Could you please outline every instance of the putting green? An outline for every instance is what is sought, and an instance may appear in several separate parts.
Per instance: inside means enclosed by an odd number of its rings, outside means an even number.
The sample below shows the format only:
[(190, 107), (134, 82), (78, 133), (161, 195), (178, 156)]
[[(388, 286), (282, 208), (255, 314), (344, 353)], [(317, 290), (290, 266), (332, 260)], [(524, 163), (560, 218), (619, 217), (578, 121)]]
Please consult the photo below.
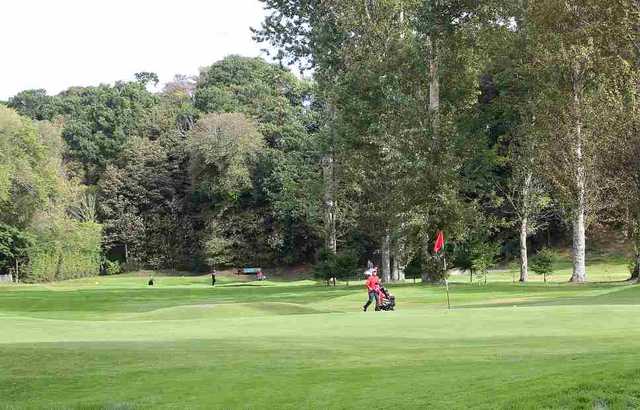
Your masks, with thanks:
[(143, 277), (121, 276), (41, 285), (0, 287), (0, 408), (310, 408), (639, 408), (640, 400), (640, 287), (619, 282), (581, 285), (491, 283), (486, 286), (453, 283), (452, 288), (453, 311), (446, 310), (443, 288), (408, 284), (391, 286), (400, 306), (396, 312), (361, 312), (365, 294), (360, 284), (328, 288), (307, 282), (245, 284), (222, 277), (221, 286), (208, 287), (206, 277), (158, 278), (159, 287), (147, 288)]

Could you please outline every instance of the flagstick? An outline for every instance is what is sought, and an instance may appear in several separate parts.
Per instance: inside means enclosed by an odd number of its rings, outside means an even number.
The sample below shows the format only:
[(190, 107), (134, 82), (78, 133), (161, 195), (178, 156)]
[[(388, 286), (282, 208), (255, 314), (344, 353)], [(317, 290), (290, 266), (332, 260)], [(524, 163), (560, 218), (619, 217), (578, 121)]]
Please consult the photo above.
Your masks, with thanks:
[(449, 311), (451, 309), (450, 300), (449, 290), (447, 274), (447, 270), (446, 257), (444, 251), (443, 252), (444, 274), (446, 276), (444, 277), (445, 281), (446, 291), (447, 297), (447, 301)]

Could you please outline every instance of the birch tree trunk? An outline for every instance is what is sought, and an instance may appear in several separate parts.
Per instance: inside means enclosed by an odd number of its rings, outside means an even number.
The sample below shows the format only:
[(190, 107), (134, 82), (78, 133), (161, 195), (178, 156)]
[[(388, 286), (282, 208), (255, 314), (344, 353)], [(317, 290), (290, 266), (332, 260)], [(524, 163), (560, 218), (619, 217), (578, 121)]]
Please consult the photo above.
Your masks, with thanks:
[(406, 265), (405, 247), (402, 239), (399, 239), (394, 250), (393, 263), (393, 268), (392, 277), (394, 281), (405, 281), (405, 274), (404, 272)]
[(585, 224), (584, 217), (585, 219), (584, 205), (579, 205), (575, 212), (573, 224), (573, 273), (570, 281), (581, 283), (586, 281), (585, 254), (586, 245), (585, 234)]
[(388, 230), (387, 230), (383, 238), (382, 245), (382, 276), (383, 282), (391, 282), (391, 273), (390, 254), (391, 250), (390, 237)]
[[(580, 110), (582, 87), (579, 81), (574, 86), (574, 107), (576, 118), (575, 154), (576, 168), (575, 176), (576, 180), (577, 196), (576, 206), (573, 217), (573, 272), (570, 281), (573, 282), (581, 283), (586, 281), (585, 252), (586, 250), (585, 225), (586, 203), (586, 179), (583, 155), (583, 148), (582, 121), (580, 115)], [(580, 75), (576, 73), (576, 78)]]
[(398, 257), (397, 253), (393, 255), (392, 262), (391, 278), (394, 282), (399, 280), (399, 264)]
[(520, 235), (520, 257), (521, 261), (520, 270), (520, 275), (519, 282), (528, 282), (528, 264), (527, 245), (527, 241), (528, 219), (525, 215), (521, 220)]
[(525, 177), (522, 189), (522, 207), (521, 212), (520, 241), (520, 257), (521, 261), (520, 270), (520, 275), (519, 282), (525, 282), (528, 280), (528, 252), (527, 243), (530, 208), (531, 198), (530, 199), (531, 191), (531, 187), (533, 175), (531, 170), (529, 170)]
[(331, 154), (327, 154), (323, 159), (324, 201), (325, 244), (326, 248), (334, 254), (337, 252), (336, 219), (335, 181), (334, 174), (334, 159)]

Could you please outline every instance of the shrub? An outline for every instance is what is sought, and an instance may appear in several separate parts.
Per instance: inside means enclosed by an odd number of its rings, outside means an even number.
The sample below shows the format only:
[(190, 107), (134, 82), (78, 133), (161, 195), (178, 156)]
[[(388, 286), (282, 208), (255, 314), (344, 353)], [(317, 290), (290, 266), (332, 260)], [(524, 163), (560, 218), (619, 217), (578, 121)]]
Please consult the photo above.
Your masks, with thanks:
[(422, 268), (424, 272), (428, 274), (428, 278), (430, 282), (435, 283), (443, 281), (445, 279), (446, 273), (444, 269), (444, 262), (441, 256), (430, 256), (426, 258), (422, 258)]
[(89, 276), (98, 275), (100, 271), (101, 259), (101, 225), (93, 222), (80, 222), (67, 218), (57, 219), (53, 218), (46, 220), (37, 228), (33, 245), (29, 248), (28, 253), (30, 264), (27, 275), (26, 280), (31, 282), (59, 280)]
[(107, 259), (105, 259), (103, 265), (103, 273), (106, 275), (114, 275), (118, 274), (122, 272), (122, 269), (119, 262), (117, 261), (111, 261)]
[(497, 256), (499, 253), (500, 249), (499, 245), (491, 243), (482, 243), (475, 247), (472, 260), (472, 269), (480, 276), (484, 277), (484, 282), (486, 285), (488, 270), (495, 265)]
[(536, 274), (544, 276), (544, 282), (548, 281), (546, 276), (551, 274), (553, 270), (553, 263), (555, 256), (554, 252), (547, 248), (543, 248), (538, 251), (536, 255), (533, 259), (531, 263), (531, 268)]
[(320, 255), (319, 262), (315, 265), (314, 270), (315, 276), (320, 279), (325, 280), (328, 285), (333, 278), (344, 280), (347, 284), (351, 278), (355, 277), (358, 266), (358, 257), (355, 251), (349, 250), (345, 250), (335, 254), (323, 248)]
[(405, 268), (405, 278), (413, 279), (414, 284), (416, 281), (416, 279), (421, 277), (423, 263), (422, 260), (422, 256), (419, 254), (412, 258)]

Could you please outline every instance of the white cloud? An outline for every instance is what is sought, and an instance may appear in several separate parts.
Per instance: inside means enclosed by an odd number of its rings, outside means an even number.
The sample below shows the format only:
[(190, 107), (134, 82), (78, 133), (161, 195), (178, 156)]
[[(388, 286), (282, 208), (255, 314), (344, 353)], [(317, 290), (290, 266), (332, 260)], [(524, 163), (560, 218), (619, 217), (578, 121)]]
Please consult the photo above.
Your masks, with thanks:
[(259, 51), (263, 46), (254, 42), (249, 28), (259, 26), (264, 16), (262, 5), (258, 0), (106, 0), (2, 0), (0, 4), (0, 26), (3, 34), (2, 45), (3, 60), (0, 64), (0, 100), (6, 99), (21, 90), (33, 88), (44, 88), (52, 95), (74, 85), (87, 86), (133, 78), (134, 72), (151, 71), (158, 73), (162, 82), (170, 80), (174, 74), (196, 74), (199, 67), (208, 65), (228, 54), (239, 54), (249, 56), (264, 55)]

